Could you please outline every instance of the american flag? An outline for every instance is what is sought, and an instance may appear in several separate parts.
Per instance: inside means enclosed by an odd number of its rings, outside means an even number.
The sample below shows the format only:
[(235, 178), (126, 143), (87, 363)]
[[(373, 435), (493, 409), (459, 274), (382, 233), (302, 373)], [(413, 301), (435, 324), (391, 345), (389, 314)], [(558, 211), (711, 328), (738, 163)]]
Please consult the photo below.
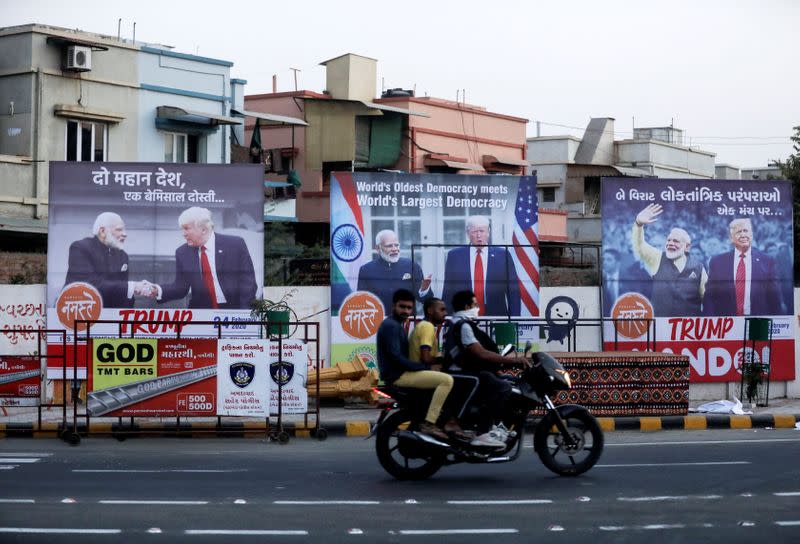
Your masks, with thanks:
[(521, 311), (521, 316), (539, 316), (539, 288), (540, 284), (539, 275), (538, 216), (538, 205), (536, 193), (536, 176), (525, 176), (520, 179), (517, 198), (515, 206), (515, 222), (512, 238), (513, 248), (512, 255), (519, 280), (519, 287), (522, 302)]

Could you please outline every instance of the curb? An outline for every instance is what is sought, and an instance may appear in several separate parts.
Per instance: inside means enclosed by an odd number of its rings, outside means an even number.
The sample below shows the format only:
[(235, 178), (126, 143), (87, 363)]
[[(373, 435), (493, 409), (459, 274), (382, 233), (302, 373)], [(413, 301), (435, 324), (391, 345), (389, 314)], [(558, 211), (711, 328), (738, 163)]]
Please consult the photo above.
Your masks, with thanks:
[[(684, 430), (778, 428), (795, 428), (795, 423), (800, 420), (800, 414), (726, 415), (709, 415), (618, 417), (597, 417), (599, 423), (604, 432), (623, 431), (651, 432), (665, 430)], [(121, 425), (117, 423), (90, 422), (88, 429), (85, 423), (79, 424), (77, 430), (80, 435), (109, 436), (121, 440), (131, 437), (168, 437), (191, 438), (227, 437), (240, 438), (267, 438), (274, 439), (278, 436), (279, 428), (259, 422), (227, 423), (220, 426), (201, 423), (184, 422), (179, 425), (147, 424)], [(314, 428), (295, 423), (284, 424), (283, 429), (289, 437), (306, 438), (318, 438), (322, 440), (327, 436), (365, 437), (369, 435), (374, 420), (350, 420), (325, 423), (320, 420), (320, 436)], [(39, 427), (33, 423), (0, 423), (0, 438), (57, 438), (64, 429), (62, 422), (54, 423), (44, 423)], [(525, 431), (531, 431), (536, 427), (537, 420), (528, 420)], [(73, 430), (68, 424), (66, 429)]]

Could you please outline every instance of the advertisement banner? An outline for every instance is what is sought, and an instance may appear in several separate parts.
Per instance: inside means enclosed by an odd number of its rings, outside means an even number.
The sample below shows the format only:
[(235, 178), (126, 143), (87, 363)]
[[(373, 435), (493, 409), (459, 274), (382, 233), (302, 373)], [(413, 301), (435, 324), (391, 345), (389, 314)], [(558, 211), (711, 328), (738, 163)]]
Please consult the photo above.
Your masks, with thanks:
[(7, 355), (28, 355), (45, 348), (46, 338), (42, 337), (42, 347), (39, 346), (39, 334), (35, 332), (11, 332), (12, 330), (33, 331), (46, 328), (45, 297), (45, 290), (43, 285), (0, 285), (0, 354)]
[(416, 314), (421, 315), (423, 301), (431, 297), (442, 298), (452, 314), (451, 297), (460, 290), (475, 290), (482, 315), (511, 319), (515, 316), (539, 316), (538, 214), (535, 176), (365, 173), (356, 172), (331, 174), (331, 364), (352, 359), (351, 354), (365, 344), (374, 344), (375, 334), (382, 320), (391, 313), (392, 295), (397, 289), (408, 288), (418, 299)]
[[(769, 362), (772, 380), (791, 380), (795, 378), (793, 324), (794, 319), (792, 194), (790, 182), (777, 180), (737, 180), (604, 178), (602, 182), (603, 316), (629, 320), (605, 323), (605, 349), (614, 349), (615, 338), (619, 350), (645, 349), (647, 334), (655, 340), (658, 351), (689, 355), (692, 382), (740, 381), (742, 362)], [(772, 319), (772, 346), (761, 341), (744, 349), (745, 319), (763, 316)], [(650, 326), (639, 318), (655, 319)]]
[(277, 414), (279, 410), (278, 396), (280, 385), (281, 401), (280, 410), (285, 414), (307, 413), (308, 400), (307, 393), (308, 357), (307, 344), (301, 341), (283, 340), (279, 351), (279, 342), (271, 342), (269, 354), (272, 388), (270, 400), (270, 409), (272, 414)]
[(274, 381), (271, 377), (271, 369), (266, 356), (270, 349), (269, 340), (249, 339), (244, 340), (238, 339), (226, 340), (222, 339), (218, 341), (217, 362), (217, 415), (238, 416), (269, 416)]
[(0, 356), (0, 407), (35, 406), (40, 405), (41, 371), (41, 362), (39, 358), (34, 356)]
[[(48, 328), (68, 330), (68, 345), (77, 320), (121, 320), (123, 325), (94, 325), (91, 332), (96, 336), (111, 335), (174, 336), (179, 322), (210, 321), (221, 323), (225, 331), (235, 331), (238, 336), (258, 336), (258, 328), (241, 325), (236, 322), (249, 319), (251, 301), (260, 296), (263, 277), (263, 173), (258, 165), (50, 162), (47, 311)], [(184, 336), (201, 335), (216, 336), (217, 328), (210, 326), (189, 326), (181, 329)], [(48, 378), (58, 378), (62, 374), (58, 368), (48, 368)], [(131, 324), (135, 321), (160, 321), (152, 325)], [(72, 365), (72, 349), (67, 352), (67, 365)], [(80, 368), (78, 378), (85, 378), (85, 367)]]
[(96, 338), (91, 341), (92, 371), (89, 375), (89, 388), (87, 407), (90, 416), (212, 416), (216, 414), (215, 398), (216, 386), (213, 380), (216, 374), (217, 339), (110, 339)]

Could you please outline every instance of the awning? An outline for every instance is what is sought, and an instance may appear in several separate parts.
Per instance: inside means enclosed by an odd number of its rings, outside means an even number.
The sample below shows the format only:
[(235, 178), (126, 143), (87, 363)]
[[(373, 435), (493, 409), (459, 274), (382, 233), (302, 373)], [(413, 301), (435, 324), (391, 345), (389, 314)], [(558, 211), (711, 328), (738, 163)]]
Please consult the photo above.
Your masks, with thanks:
[(0, 220), (0, 231), (10, 231), (22, 233), (47, 234), (48, 224), (47, 219), (16, 218), (9, 217), (2, 217)]
[(207, 125), (211, 126), (226, 125), (236, 125), (243, 124), (243, 119), (239, 118), (213, 114), (185, 109), (173, 106), (164, 105), (156, 108), (157, 112), (156, 119), (164, 119), (172, 121), (176, 121), (198, 125)]
[(632, 177), (656, 177), (647, 171), (636, 168), (619, 166), (611, 166), (621, 174), (625, 176)]
[(264, 125), (285, 125), (308, 126), (308, 123), (300, 119), (291, 117), (251, 111), (231, 109), (231, 113), (235, 115), (257, 118), (265, 122)]
[(362, 104), (367, 107), (377, 109), (379, 110), (392, 112), (423, 117), (430, 117), (429, 115), (424, 113), (415, 111), (382, 104), (371, 102), (361, 101)]
[(66, 104), (56, 104), (54, 107), (54, 116), (64, 117), (110, 123), (118, 123), (125, 119), (124, 114), (111, 111)]
[(424, 160), (424, 166), (444, 166), (459, 170), (467, 170), (483, 172), (484, 170), (483, 166), (477, 164), (452, 160), (444, 158), (440, 158), (426, 157)]
[(490, 165), (495, 164), (513, 166), (522, 166), (526, 167), (531, 165), (528, 161), (521, 159), (508, 158), (504, 157), (499, 157), (495, 155), (483, 155), (482, 158), (484, 165)]

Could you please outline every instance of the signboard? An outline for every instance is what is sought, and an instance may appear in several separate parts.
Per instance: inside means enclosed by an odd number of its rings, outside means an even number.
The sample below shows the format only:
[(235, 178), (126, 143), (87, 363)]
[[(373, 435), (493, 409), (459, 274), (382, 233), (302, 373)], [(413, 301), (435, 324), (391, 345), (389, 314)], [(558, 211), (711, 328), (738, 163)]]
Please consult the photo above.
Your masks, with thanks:
[(283, 340), (279, 351), (279, 344), (275, 341), (270, 343), (269, 359), (272, 384), (270, 404), (270, 412), (276, 415), (279, 411), (278, 396), (280, 385), (281, 401), (280, 410), (286, 414), (306, 413), (308, 404), (307, 390), (308, 356), (307, 345), (301, 341)]
[(0, 354), (11, 355), (26, 355), (31, 354), (44, 347), (46, 340), (42, 336), (42, 345), (40, 349), (38, 332), (11, 332), (12, 330), (33, 331), (46, 328), (44, 294), (44, 285), (0, 285)]
[[(354, 352), (374, 351), (374, 338), (381, 321), (391, 313), (392, 294), (398, 289), (406, 288), (418, 298), (417, 316), (422, 314), (421, 303), (429, 297), (443, 298), (452, 314), (451, 298), (459, 290), (476, 290), (482, 316), (539, 316), (538, 221), (535, 177), (429, 174), (355, 173), (331, 174), (331, 359), (333, 364), (353, 358)], [(480, 260), (474, 256), (481, 247)]]
[(35, 406), (40, 405), (41, 371), (41, 363), (39, 357), (29, 356), (1, 356), (0, 361), (0, 407)]
[[(112, 335), (175, 336), (177, 322), (214, 321), (242, 336), (258, 336), (258, 328), (236, 324), (250, 317), (250, 303), (260, 295), (263, 278), (263, 175), (258, 165), (50, 162), (47, 311), (48, 328), (68, 330), (67, 344), (71, 344), (73, 327), (78, 320), (121, 320), (123, 325), (96, 325), (91, 328), (94, 336)], [(182, 328), (183, 335), (217, 335), (215, 327), (191, 326)], [(48, 378), (61, 377), (61, 369), (49, 368)], [(133, 321), (160, 321), (150, 325), (133, 324)], [(72, 366), (72, 349), (67, 352), (67, 366)], [(78, 378), (86, 376), (82, 366)]]
[(87, 399), (87, 409), (90, 416), (213, 416), (216, 412), (215, 398), (216, 386), (213, 380), (216, 374), (217, 339), (116, 339), (96, 338), (91, 341), (92, 362)]
[[(615, 337), (620, 350), (644, 349), (649, 325), (643, 318), (655, 319), (648, 330), (659, 351), (689, 355), (692, 382), (739, 381), (742, 362), (770, 362), (772, 380), (794, 380), (792, 192), (789, 181), (702, 180), (698, 179), (670, 180), (658, 179), (604, 178), (602, 183), (603, 277), (603, 316), (628, 320), (605, 324), (605, 349), (613, 349)], [(772, 353), (765, 342), (759, 342), (754, 349), (742, 349), (746, 317), (767, 317), (772, 319)]]
[(217, 415), (246, 416), (269, 416), (273, 382), (270, 377), (271, 371), (266, 356), (270, 348), (268, 340), (237, 340), (218, 340), (217, 363)]

